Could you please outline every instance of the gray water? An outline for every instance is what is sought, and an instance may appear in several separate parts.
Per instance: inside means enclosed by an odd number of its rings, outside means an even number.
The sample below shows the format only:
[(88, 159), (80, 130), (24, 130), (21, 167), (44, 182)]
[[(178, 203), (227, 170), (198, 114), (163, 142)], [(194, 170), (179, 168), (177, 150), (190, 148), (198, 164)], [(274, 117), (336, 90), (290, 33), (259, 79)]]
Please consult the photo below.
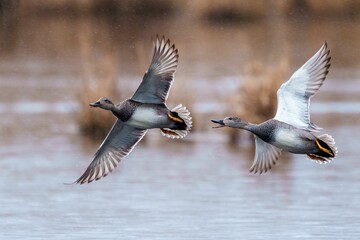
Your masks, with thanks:
[[(320, 92), (313, 100), (311, 111), (313, 120), (336, 139), (339, 155), (332, 163), (323, 165), (308, 160), (302, 155), (283, 154), (273, 169), (264, 175), (255, 175), (248, 172), (252, 162), (254, 150), (250, 141), (244, 137), (238, 144), (229, 144), (225, 129), (212, 129), (208, 116), (216, 118), (232, 112), (225, 98), (241, 83), (241, 64), (249, 60), (249, 56), (273, 56), (280, 48), (267, 48), (265, 39), (268, 33), (262, 31), (266, 27), (254, 25), (216, 29), (204, 26), (190, 27), (191, 39), (184, 33), (171, 33), (180, 50), (181, 60), (174, 85), (193, 84), (196, 88), (188, 87), (192, 92), (193, 110), (204, 127), (195, 131), (183, 140), (170, 140), (161, 137), (158, 130), (153, 130), (108, 177), (87, 185), (65, 185), (74, 181), (87, 167), (101, 140), (84, 138), (80, 135), (74, 114), (80, 109), (74, 93), (75, 83), (80, 81), (78, 59), (71, 37), (67, 44), (57, 39), (62, 36), (72, 36), (77, 28), (65, 20), (53, 18), (48, 21), (35, 20), (24, 22), (18, 37), (14, 45), (0, 60), (0, 123), (1, 129), (0, 144), (0, 239), (216, 239), (360, 239), (360, 182), (358, 150), (360, 141), (359, 115), (360, 89), (359, 55), (354, 58), (352, 51), (359, 49), (359, 41), (346, 39), (341, 42), (341, 34), (353, 34), (358, 38), (359, 23), (354, 23), (347, 29), (348, 22), (336, 27), (343, 32), (332, 33), (336, 28), (325, 22), (308, 26), (312, 33), (322, 28), (325, 36), (316, 35), (308, 41), (295, 39), (302, 36), (294, 30), (295, 23), (286, 26), (284, 32), (271, 40), (280, 39), (289, 46), (302, 49), (291, 55), (291, 69), (295, 69), (320, 47), (325, 37), (331, 44), (333, 63), (330, 74)], [(132, 44), (124, 40), (119, 55), (126, 67), (122, 67), (120, 87), (129, 87), (125, 94), (131, 95), (142, 77), (136, 70)], [(144, 42), (146, 49), (151, 45), (150, 36), (154, 36), (155, 28), (144, 33), (131, 35)], [(39, 39), (25, 39), (34, 28), (41, 37), (50, 34), (44, 43)], [(62, 34), (48, 30), (62, 25)], [(94, 20), (82, 20), (91, 25)], [(170, 94), (182, 94), (177, 89)], [(59, 50), (64, 45), (71, 49)], [(213, 46), (220, 46), (215, 52)]]

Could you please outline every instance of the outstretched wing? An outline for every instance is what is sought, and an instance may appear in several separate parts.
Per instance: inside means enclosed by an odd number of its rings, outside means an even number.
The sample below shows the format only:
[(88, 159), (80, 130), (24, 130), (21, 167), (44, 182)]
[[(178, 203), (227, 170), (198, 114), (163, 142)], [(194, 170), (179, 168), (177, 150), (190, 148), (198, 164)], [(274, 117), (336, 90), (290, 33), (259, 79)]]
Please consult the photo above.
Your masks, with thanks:
[(161, 40), (157, 37), (153, 56), (152, 61), (148, 70), (145, 74), (142, 81), (140, 85), (133, 96), (132, 99), (139, 102), (148, 103), (156, 103), (154, 104), (164, 103), (168, 96), (168, 93), (173, 81), (178, 62), (178, 50), (176, 49), (174, 44), (170, 46), (170, 40), (165, 40), (164, 35)]
[(117, 166), (120, 161), (130, 153), (135, 146), (142, 138), (145, 134), (147, 130), (133, 128), (133, 127), (126, 125), (121, 121), (117, 120), (107, 136), (95, 154), (92, 161), (86, 170), (80, 178), (75, 181), (75, 183), (79, 183), (81, 184), (88, 183), (106, 176)]
[(310, 121), (310, 114), (309, 109), (311, 97), (315, 95), (324, 82), (330, 66), (330, 50), (327, 49), (327, 43), (325, 42), (319, 51), (312, 57), (299, 69), (295, 72), (287, 82), (283, 83), (277, 92), (278, 106), (276, 115), (274, 118), (278, 120), (292, 125), (299, 128), (316, 131), (316, 130), (321, 129)]
[(253, 164), (250, 169), (250, 172), (254, 172), (255, 173), (259, 172), (261, 175), (261, 173), (271, 169), (271, 168), (276, 162), (281, 153), (282, 150), (272, 145), (265, 142), (259, 138), (260, 137), (255, 136), (255, 143), (256, 145), (255, 156)]

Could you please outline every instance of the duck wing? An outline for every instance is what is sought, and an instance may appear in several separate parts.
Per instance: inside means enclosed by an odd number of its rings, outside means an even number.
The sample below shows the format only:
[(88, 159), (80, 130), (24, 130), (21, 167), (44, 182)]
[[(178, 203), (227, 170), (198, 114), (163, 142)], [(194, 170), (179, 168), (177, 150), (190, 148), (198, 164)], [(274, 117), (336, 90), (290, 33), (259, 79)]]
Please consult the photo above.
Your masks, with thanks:
[(107, 136), (95, 154), (92, 161), (86, 170), (79, 179), (74, 182), (82, 184), (88, 183), (106, 176), (117, 166), (119, 162), (129, 154), (138, 142), (142, 139), (145, 134), (147, 130), (140, 129), (134, 128), (125, 124), (121, 121), (117, 120)]
[(154, 52), (151, 64), (147, 72), (146, 72), (140, 85), (132, 97), (132, 99), (139, 102), (148, 103), (153, 103), (157, 104), (164, 103), (168, 96), (168, 93), (173, 81), (178, 62), (178, 50), (176, 49), (174, 44), (170, 46), (170, 40), (165, 40), (164, 35), (161, 40), (157, 37), (155, 44)]
[(281, 153), (282, 150), (272, 145), (265, 142), (259, 138), (260, 137), (255, 136), (255, 144), (256, 148), (254, 161), (250, 169), (250, 172), (254, 172), (255, 173), (259, 172), (261, 175), (261, 173), (271, 169), (271, 168), (276, 162)]
[(327, 49), (327, 43), (325, 42), (318, 52), (312, 57), (300, 68), (295, 72), (287, 82), (283, 83), (277, 92), (278, 105), (276, 114), (274, 118), (278, 120), (292, 125), (299, 128), (314, 131), (321, 129), (314, 124), (310, 122), (310, 114), (309, 109), (311, 97), (315, 95), (324, 82), (330, 66), (330, 50)]

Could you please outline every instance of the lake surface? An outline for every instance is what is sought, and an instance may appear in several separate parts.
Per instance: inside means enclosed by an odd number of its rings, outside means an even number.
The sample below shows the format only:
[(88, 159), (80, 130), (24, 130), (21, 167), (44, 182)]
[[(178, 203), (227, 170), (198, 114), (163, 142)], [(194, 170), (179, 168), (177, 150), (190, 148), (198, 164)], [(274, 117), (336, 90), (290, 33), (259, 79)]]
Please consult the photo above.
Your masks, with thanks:
[[(360, 239), (360, 166), (358, 150), (360, 143), (360, 73), (358, 69), (360, 58), (360, 22), (282, 22), (277, 28), (268, 23), (251, 23), (242, 25), (217, 27), (180, 21), (155, 21), (129, 27), (130, 23), (121, 18), (115, 27), (98, 19), (88, 18), (72, 19), (55, 17), (48, 19), (29, 19), (17, 21), (17, 27), (2, 37), (3, 56), (0, 60), (0, 125), (1, 129), (0, 144), (0, 239), (11, 239), (213, 239)], [(101, 140), (84, 138), (79, 132), (75, 116), (80, 107), (77, 101), (75, 88), (82, 79), (83, 59), (78, 49), (84, 46), (82, 38), (101, 39), (89, 48), (95, 62), (101, 58), (104, 45), (109, 44), (116, 49), (119, 60), (119, 90), (128, 96), (135, 90), (150, 59), (151, 51), (151, 40), (157, 33), (169, 35), (178, 46), (180, 53), (180, 61), (175, 83), (170, 95), (170, 108), (184, 97), (191, 99), (193, 112), (200, 127), (182, 141), (164, 139), (158, 130), (151, 130), (147, 137), (108, 177), (87, 185), (64, 185), (77, 179), (88, 165)], [(333, 57), (329, 76), (313, 102), (311, 110), (313, 121), (336, 139), (339, 152), (338, 157), (330, 164), (321, 165), (308, 160), (304, 156), (284, 154), (270, 172), (260, 175), (249, 174), (254, 152), (251, 142), (244, 138), (237, 144), (229, 144), (225, 129), (211, 129), (210, 118), (218, 118), (230, 113), (228, 98), (241, 83), (245, 63), (257, 59), (271, 65), (286, 54), (290, 60), (291, 72), (301, 65), (320, 47), (324, 40), (328, 41)], [(136, 57), (138, 49), (144, 49), (144, 61)]]

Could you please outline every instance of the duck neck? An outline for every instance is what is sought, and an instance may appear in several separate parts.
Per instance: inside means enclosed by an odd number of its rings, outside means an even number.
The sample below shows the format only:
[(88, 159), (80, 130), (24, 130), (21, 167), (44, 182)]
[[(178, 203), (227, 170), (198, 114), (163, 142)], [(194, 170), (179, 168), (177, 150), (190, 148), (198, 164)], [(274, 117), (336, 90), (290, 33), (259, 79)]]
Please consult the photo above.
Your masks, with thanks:
[(245, 125), (243, 129), (244, 129), (251, 132), (255, 134), (257, 128), (257, 124), (249, 123), (246, 124), (248, 125)]
[(114, 115), (119, 119), (124, 122), (126, 122), (131, 116), (133, 112), (133, 109), (125, 107), (127, 106), (123, 104), (118, 104), (120, 105), (113, 105), (110, 110), (111, 110)]
[(116, 117), (120, 118), (121, 114), (120, 108), (119, 110), (115, 105), (112, 105), (110, 109), (109, 109)]
[(256, 126), (258, 125), (246, 122), (242, 122), (237, 124), (233, 127), (242, 129), (252, 132), (253, 134), (255, 130), (256, 132)]

